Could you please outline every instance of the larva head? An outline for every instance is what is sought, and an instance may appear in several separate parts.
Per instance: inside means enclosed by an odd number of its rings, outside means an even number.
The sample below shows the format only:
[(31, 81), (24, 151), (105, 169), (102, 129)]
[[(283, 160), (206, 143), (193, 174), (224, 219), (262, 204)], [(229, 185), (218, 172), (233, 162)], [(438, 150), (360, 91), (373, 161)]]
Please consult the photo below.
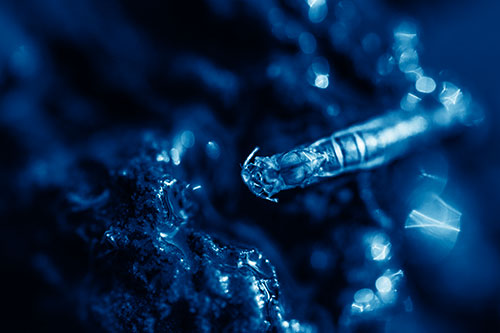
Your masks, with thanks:
[(279, 167), (272, 157), (256, 157), (254, 156), (258, 149), (258, 146), (248, 157), (242, 167), (241, 175), (244, 182), (248, 187), (252, 193), (259, 197), (275, 202), (277, 202), (277, 198), (272, 198), (273, 195), (279, 192), (282, 188), (282, 183), (279, 177)]

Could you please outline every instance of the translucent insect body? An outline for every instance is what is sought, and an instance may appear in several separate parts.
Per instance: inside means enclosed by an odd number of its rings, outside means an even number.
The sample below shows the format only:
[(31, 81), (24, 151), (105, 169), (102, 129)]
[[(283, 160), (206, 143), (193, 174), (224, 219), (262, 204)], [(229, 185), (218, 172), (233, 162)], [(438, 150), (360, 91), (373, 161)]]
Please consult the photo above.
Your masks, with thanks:
[(459, 125), (463, 123), (468, 113), (463, 105), (451, 107), (443, 102), (444, 106), (431, 111), (422, 110), (410, 112), (406, 111), (391, 112), (358, 125), (353, 126), (343, 131), (336, 132), (309, 145), (300, 146), (289, 151), (266, 157), (255, 156), (258, 148), (253, 151), (243, 165), (241, 174), (244, 182), (256, 196), (272, 201), (277, 202), (273, 196), (283, 190), (299, 187), (304, 187), (318, 182), (327, 177), (333, 177), (347, 172), (374, 168), (403, 155), (413, 148), (417, 147), (451, 132)]

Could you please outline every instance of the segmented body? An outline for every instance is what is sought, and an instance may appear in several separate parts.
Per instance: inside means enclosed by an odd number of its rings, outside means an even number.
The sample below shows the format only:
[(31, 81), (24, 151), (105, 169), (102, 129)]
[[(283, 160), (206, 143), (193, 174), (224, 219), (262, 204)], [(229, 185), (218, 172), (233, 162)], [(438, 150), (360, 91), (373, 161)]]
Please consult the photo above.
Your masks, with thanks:
[(413, 147), (421, 145), (442, 135), (453, 129), (457, 123), (461, 123), (464, 114), (457, 112), (451, 112), (446, 108), (440, 108), (433, 111), (421, 111), (417, 112), (397, 111), (373, 119), (363, 124), (353, 126), (343, 131), (333, 133), (331, 136), (318, 140), (310, 145), (298, 147), (286, 152), (267, 157), (254, 157), (256, 150), (251, 154), (243, 166), (242, 177), (245, 182), (252, 192), (258, 196), (269, 200), (276, 201), (272, 196), (280, 191), (296, 187), (303, 187), (320, 181), (326, 177), (333, 177), (346, 172), (373, 168), (388, 162), (404, 154)]

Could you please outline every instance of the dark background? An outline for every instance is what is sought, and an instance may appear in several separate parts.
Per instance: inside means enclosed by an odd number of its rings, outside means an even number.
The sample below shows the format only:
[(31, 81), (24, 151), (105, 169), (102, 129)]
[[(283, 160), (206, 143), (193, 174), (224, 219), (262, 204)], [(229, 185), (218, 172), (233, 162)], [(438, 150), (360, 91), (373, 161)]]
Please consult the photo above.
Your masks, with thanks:
[[(283, 193), (277, 206), (252, 196), (239, 178), (239, 166), (256, 145), (263, 147), (262, 154), (271, 154), (317, 138), (398, 105), (403, 87), (397, 82), (376, 84), (369, 71), (359, 70), (355, 54), (332, 47), (317, 27), (318, 46), (334, 72), (331, 91), (313, 92), (302, 75), (305, 62), (297, 45), (275, 37), (267, 20), (268, 1), (220, 1), (47, 1), (4, 1), (0, 6), (0, 140), (4, 157), (1, 165), (2, 277), (6, 324), (17, 331), (88, 330), (79, 300), (88, 258), (87, 245), (68, 235), (59, 222), (57, 200), (66, 188), (76, 161), (87, 154), (94, 155), (129, 132), (153, 129), (172, 136), (188, 127), (195, 134), (197, 145), (215, 139), (222, 150), (219, 160), (197, 159), (205, 146), (197, 146), (182, 165), (186, 180), (203, 184), (209, 204), (207, 222), (198, 228), (260, 248), (276, 267), (283, 291), (297, 316), (316, 325), (320, 331), (342, 325), (342, 311), (352, 300), (352, 293), (363, 286), (349, 284), (350, 253), (361, 247), (359, 240), (363, 232), (376, 226), (359, 195), (359, 180), (354, 176), (307, 189)], [(390, 1), (374, 3), (375, 10), (362, 17), (360, 25), (378, 32), (385, 47), (390, 47), (392, 27), (402, 19), (415, 19), (420, 29), (420, 57), (423, 67), (434, 71), (449, 70), (451, 77), (467, 89), (485, 111), (484, 124), (433, 149), (444, 155), (449, 165), (447, 197), (463, 210), (462, 229), (455, 248), (446, 258), (437, 260), (413, 260), (414, 252), (407, 247), (400, 227), (387, 232), (394, 242), (395, 260), (404, 271), (407, 281), (402, 292), (413, 297), (414, 315), (402, 315), (397, 309), (384, 312), (362, 324), (360, 330), (392, 327), (392, 331), (488, 331), (499, 327), (500, 227), (498, 223), (499, 143), (500, 72), (499, 1), (458, 1)], [(388, 182), (372, 189), (395, 221), (405, 222), (399, 183), (394, 180), (400, 169), (411, 174), (413, 160), (409, 159), (374, 173)], [(291, 66), (291, 81), (275, 82), (266, 75), (270, 63), (282, 59)], [(311, 269), (310, 252), (319, 247), (332, 255), (325, 270)], [(309, 28), (307, 20), (292, 0), (275, 2), (288, 15)], [(338, 100), (343, 109), (335, 120), (324, 116), (324, 108), (332, 100)], [(99, 178), (81, 180), (90, 184), (99, 182)], [(391, 326), (382, 321), (392, 317)], [(311, 315), (318, 308), (319, 316)]]

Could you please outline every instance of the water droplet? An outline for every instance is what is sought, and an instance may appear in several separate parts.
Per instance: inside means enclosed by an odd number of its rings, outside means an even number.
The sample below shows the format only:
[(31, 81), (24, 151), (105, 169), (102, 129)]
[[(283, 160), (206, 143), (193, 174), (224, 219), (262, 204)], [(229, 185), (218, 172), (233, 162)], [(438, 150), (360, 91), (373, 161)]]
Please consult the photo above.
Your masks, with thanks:
[(394, 57), (388, 54), (383, 54), (385, 55), (380, 56), (377, 62), (377, 71), (380, 75), (385, 76), (391, 73), (393, 70), (395, 62)]
[(308, 13), (309, 20), (314, 23), (318, 23), (322, 22), (325, 18), (328, 12), (328, 8), (325, 0), (309, 0), (307, 1), (310, 7)]
[(362, 46), (364, 51), (368, 53), (373, 53), (377, 52), (380, 48), (380, 39), (378, 35), (374, 33), (369, 33), (363, 38), (362, 42)]
[(398, 25), (394, 30), (394, 36), (395, 42), (397, 47), (401, 49), (413, 48), (417, 45), (418, 41), (418, 33), (416, 25), (410, 22), (405, 21)]
[(369, 258), (375, 261), (384, 261), (390, 259), (390, 252), (392, 246), (387, 236), (383, 233), (379, 233), (371, 237), (369, 244), (370, 249), (369, 254)]
[(218, 144), (214, 141), (209, 141), (206, 146), (205, 151), (208, 157), (209, 157), (212, 159), (218, 159), (220, 155), (220, 148)]
[(325, 89), (329, 86), (329, 82), (328, 75), (320, 74), (316, 76), (315, 82), (315, 86), (321, 89)]
[(311, 255), (310, 262), (312, 267), (319, 270), (324, 270), (328, 265), (328, 256), (324, 251), (320, 250), (314, 250)]
[(269, 78), (277, 78), (281, 73), (281, 68), (279, 65), (275, 64), (272, 64), (268, 66), (267, 70), (267, 74)]
[(375, 284), (377, 289), (380, 293), (388, 293), (392, 288), (392, 284), (391, 280), (387, 277), (386, 276), (382, 276), (377, 279)]
[(179, 165), (181, 161), (180, 158), (180, 154), (178, 149), (174, 148), (173, 147), (170, 151), (171, 158), (173, 162), (175, 165)]
[(432, 78), (423, 76), (419, 78), (418, 78), (415, 84), (416, 90), (422, 93), (432, 93), (436, 88), (436, 84), (434, 80)]
[(373, 300), (374, 296), (374, 294), (372, 290), (367, 288), (365, 288), (357, 291), (354, 296), (354, 301), (357, 303), (367, 303)]
[(352, 313), (361, 313), (374, 310), (378, 308), (380, 304), (380, 300), (375, 295), (371, 289), (365, 288), (357, 291), (354, 295), (354, 301), (351, 306)]
[(168, 163), (170, 161), (170, 157), (169, 157), (167, 152), (166, 151), (162, 151), (161, 153), (157, 155), (156, 160), (159, 162), (164, 162)]
[(188, 131), (184, 131), (181, 135), (181, 141), (182, 145), (186, 148), (189, 148), (193, 146), (195, 141), (195, 137), (193, 133), (191, 131), (187, 130)]
[(340, 112), (340, 110), (338, 106), (334, 105), (330, 105), (326, 108), (326, 112), (328, 116), (333, 117), (338, 116)]
[(465, 109), (463, 94), (460, 88), (449, 82), (443, 82), (443, 86), (442, 90), (439, 95), (439, 100), (447, 110), (452, 111), (457, 111)]
[(457, 239), (460, 230), (461, 212), (452, 207), (437, 195), (430, 193), (421, 200), (421, 204), (409, 214), (405, 224), (405, 229), (409, 232), (411, 231), (414, 236), (424, 237), (425, 244), (432, 246), (432, 254), (436, 256), (439, 252), (446, 253), (452, 249)]
[(299, 37), (299, 45), (302, 51), (306, 54), (311, 54), (315, 52), (316, 48), (317, 45), (316, 40), (312, 34), (308, 32), (302, 32)]
[(417, 51), (413, 49), (406, 49), (401, 55), (399, 59), (399, 68), (402, 72), (406, 73), (417, 70), (419, 67), (418, 62), (419, 64), (419, 59)]
[(415, 109), (417, 105), (421, 100), (421, 98), (411, 93), (409, 93), (403, 97), (400, 103), (400, 105), (401, 109), (407, 111), (411, 111)]

